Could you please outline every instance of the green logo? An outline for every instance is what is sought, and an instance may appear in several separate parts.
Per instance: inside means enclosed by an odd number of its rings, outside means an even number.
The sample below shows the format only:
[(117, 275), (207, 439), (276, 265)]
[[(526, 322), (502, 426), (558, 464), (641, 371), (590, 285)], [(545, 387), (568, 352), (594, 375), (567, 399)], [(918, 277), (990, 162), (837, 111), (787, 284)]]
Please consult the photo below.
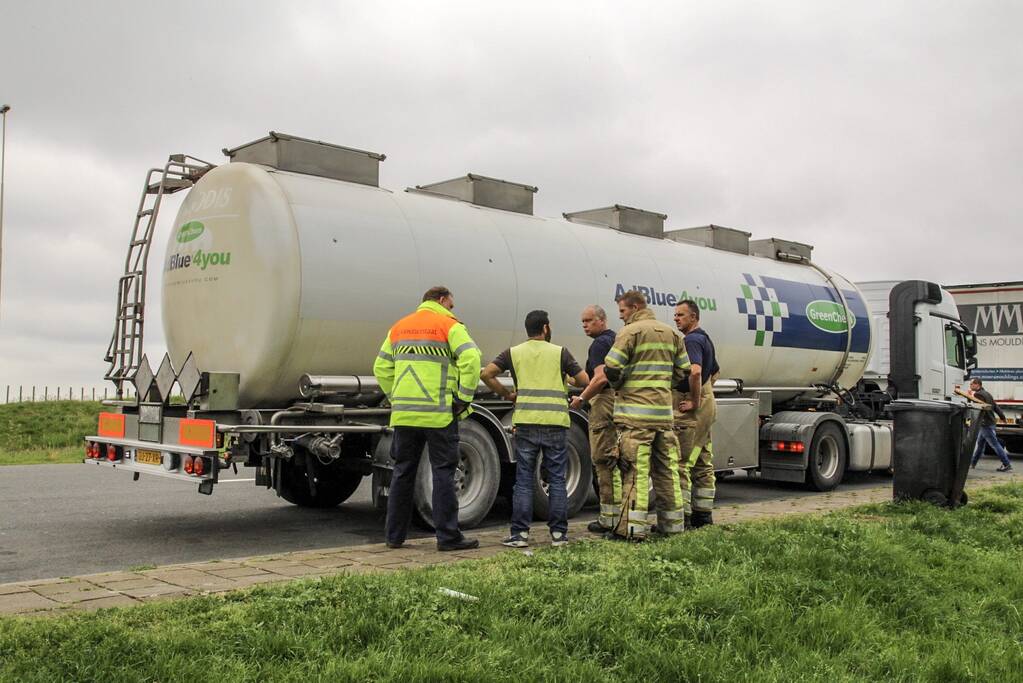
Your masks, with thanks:
[(854, 315), (850, 326), (845, 308), (840, 304), (832, 301), (816, 300), (806, 304), (806, 315), (811, 324), (824, 332), (833, 333), (844, 333), (856, 324)]
[(185, 243), (193, 240), (199, 237), (204, 231), (204, 224), (198, 221), (191, 221), (182, 225), (178, 232), (176, 239), (179, 243)]

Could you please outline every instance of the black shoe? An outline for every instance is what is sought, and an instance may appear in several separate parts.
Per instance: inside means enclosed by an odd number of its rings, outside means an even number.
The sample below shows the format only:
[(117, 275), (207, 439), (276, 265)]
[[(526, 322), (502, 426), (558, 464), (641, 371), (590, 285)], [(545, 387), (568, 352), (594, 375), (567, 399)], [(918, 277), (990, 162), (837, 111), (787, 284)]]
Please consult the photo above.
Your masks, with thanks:
[(598, 521), (591, 521), (587, 526), (587, 531), (598, 534), (603, 534), (612, 530), (604, 526)]
[(479, 541), (476, 539), (472, 539), (464, 537), (458, 541), (447, 543), (437, 543), (437, 550), (442, 552), (451, 551), (457, 551), (479, 548)]
[(390, 549), (398, 549), (406, 547), (404, 542), (399, 542), (395, 543), (387, 541), (385, 546)]
[(975, 469), (977, 465), (977, 463), (976, 462), (972, 462), (970, 465), (971, 470), (972, 469)]
[(1006, 465), (1003, 465), (996, 469), (997, 472), (1009, 472), (1013, 470), (1011, 463)]
[(691, 516), (691, 528), (694, 529), (709, 525), (713, 525), (712, 513), (708, 511), (694, 511)]
[(645, 540), (645, 538), (635, 537), (625, 537), (617, 534), (613, 531), (608, 531), (603, 535), (604, 540), (619, 542), (639, 543)]

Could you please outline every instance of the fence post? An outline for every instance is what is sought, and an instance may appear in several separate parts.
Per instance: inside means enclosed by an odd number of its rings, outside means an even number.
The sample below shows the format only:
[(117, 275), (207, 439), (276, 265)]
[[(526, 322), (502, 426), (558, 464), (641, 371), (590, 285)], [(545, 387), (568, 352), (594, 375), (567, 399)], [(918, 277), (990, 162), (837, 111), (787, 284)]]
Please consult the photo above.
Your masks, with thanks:
[(23, 386), (21, 385), (19, 385), (19, 403), (22, 402), (23, 390)]
[(56, 396), (56, 400), (59, 401), (60, 399), (60, 393), (61, 389), (59, 385), (58, 384)]
[(95, 401), (95, 387), (92, 387), (92, 400)]
[(6, 392), (6, 399), (5, 404), (11, 402), (9, 401), (10, 397), (10, 385), (7, 385)]
[(33, 404), (35, 402), (36, 392), (36, 388), (33, 384), (32, 389), (32, 400)]
[(106, 400), (107, 398), (107, 387), (104, 387), (103, 395), (103, 399)]
[(48, 399), (48, 385), (44, 385), (44, 395), (43, 402), (46, 402)]

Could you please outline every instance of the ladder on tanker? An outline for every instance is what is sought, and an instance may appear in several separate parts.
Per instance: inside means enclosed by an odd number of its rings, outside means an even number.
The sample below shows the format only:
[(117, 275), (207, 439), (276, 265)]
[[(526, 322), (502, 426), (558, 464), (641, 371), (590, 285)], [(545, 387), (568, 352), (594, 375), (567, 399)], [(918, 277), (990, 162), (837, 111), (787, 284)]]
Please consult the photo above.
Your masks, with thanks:
[(118, 297), (113, 334), (104, 360), (110, 365), (104, 378), (116, 384), (116, 398), (123, 399), (125, 383), (132, 380), (141, 363), (144, 325), (148, 258), (152, 239), (163, 196), (191, 188), (213, 165), (189, 155), (171, 155), (163, 168), (152, 168), (148, 171), (138, 207), (126, 258), (124, 272), (118, 282)]

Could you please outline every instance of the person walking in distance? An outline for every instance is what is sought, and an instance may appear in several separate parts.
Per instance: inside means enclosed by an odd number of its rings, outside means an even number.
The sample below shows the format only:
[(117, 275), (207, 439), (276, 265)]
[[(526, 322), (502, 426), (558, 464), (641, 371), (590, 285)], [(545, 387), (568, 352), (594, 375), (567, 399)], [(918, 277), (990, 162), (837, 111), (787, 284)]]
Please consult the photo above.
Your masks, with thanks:
[(581, 316), (582, 327), (585, 334), (594, 340), (590, 345), (585, 369), (590, 381), (580, 394), (572, 398), (571, 408), (577, 410), (588, 406), (590, 451), (597, 478), (600, 509), (599, 518), (587, 526), (588, 530), (595, 533), (606, 533), (613, 530), (621, 513), (621, 475), (618, 469), (617, 431), (613, 421), (614, 391), (608, 383), (604, 370), (604, 359), (614, 342), (615, 333), (607, 328), (607, 316), (605, 310), (597, 304), (592, 304), (583, 309)]
[(1000, 472), (1008, 472), (1013, 470), (1009, 457), (1004, 448), (997, 438), (995, 431), (995, 413), (1002, 420), (1006, 419), (1004, 414), (990, 393), (983, 389), (982, 380), (974, 378), (970, 384), (971, 393), (974, 398), (991, 406), (991, 410), (982, 410), (980, 418), (981, 422), (977, 440), (970, 467), (975, 467), (984, 451), (985, 443), (991, 446), (1002, 462), (1002, 466), (996, 469)]
[(432, 511), (438, 550), (447, 551), (476, 548), (479, 541), (464, 537), (458, 527), (458, 502), (453, 477), (459, 461), (458, 421), (468, 416), (480, 373), (480, 351), (465, 327), (451, 312), (454, 307), (453, 295), (446, 287), (436, 286), (426, 291), (417, 310), (394, 324), (385, 338), (374, 363), (374, 373), (391, 406), (390, 425), (393, 429), (391, 454), (394, 464), (388, 498), (385, 537), (388, 548), (400, 548), (406, 539), (412, 511), (414, 484), (423, 448), (427, 445), (433, 480)]
[(682, 381), (690, 365), (683, 340), (672, 328), (656, 319), (641, 291), (629, 290), (618, 299), (619, 314), (625, 323), (605, 359), (605, 374), (612, 386), (617, 389), (613, 417), (620, 434), (620, 458), (625, 469), (623, 477), (623, 511), (612, 537), (643, 541), (651, 526), (648, 514), (650, 480), (652, 480), (657, 502), (657, 525), (661, 532), (668, 534), (681, 532), (684, 528), (683, 507), (680, 494), (679, 465), (679, 445), (673, 429), (672, 387)]
[[(534, 481), (537, 461), (541, 454), (549, 488), (549, 509), (548, 522), (552, 545), (561, 546), (568, 542), (568, 507), (566, 483), (567, 455), (567, 434), (570, 424), (565, 376), (576, 386), (586, 386), (588, 376), (565, 348), (550, 343), (551, 331), (548, 312), (536, 309), (526, 315), (525, 322), (527, 341), (504, 351), (483, 369), (480, 377), (492, 391), (515, 404), (512, 422), (515, 428), (516, 474), (512, 504), (511, 534), (502, 545), (513, 547), (526, 547), (533, 513)], [(517, 389), (510, 393), (495, 377), (509, 369)]]
[(685, 514), (693, 529), (713, 523), (712, 516), (715, 494), (715, 481), (711, 429), (716, 417), (716, 404), (713, 392), (713, 381), (719, 370), (713, 343), (707, 334), (700, 326), (700, 311), (695, 301), (687, 299), (678, 303), (675, 309), (674, 320), (679, 331), (683, 334), (690, 365), (688, 390), (675, 394), (675, 431), (679, 439), (682, 464), (680, 475)]

